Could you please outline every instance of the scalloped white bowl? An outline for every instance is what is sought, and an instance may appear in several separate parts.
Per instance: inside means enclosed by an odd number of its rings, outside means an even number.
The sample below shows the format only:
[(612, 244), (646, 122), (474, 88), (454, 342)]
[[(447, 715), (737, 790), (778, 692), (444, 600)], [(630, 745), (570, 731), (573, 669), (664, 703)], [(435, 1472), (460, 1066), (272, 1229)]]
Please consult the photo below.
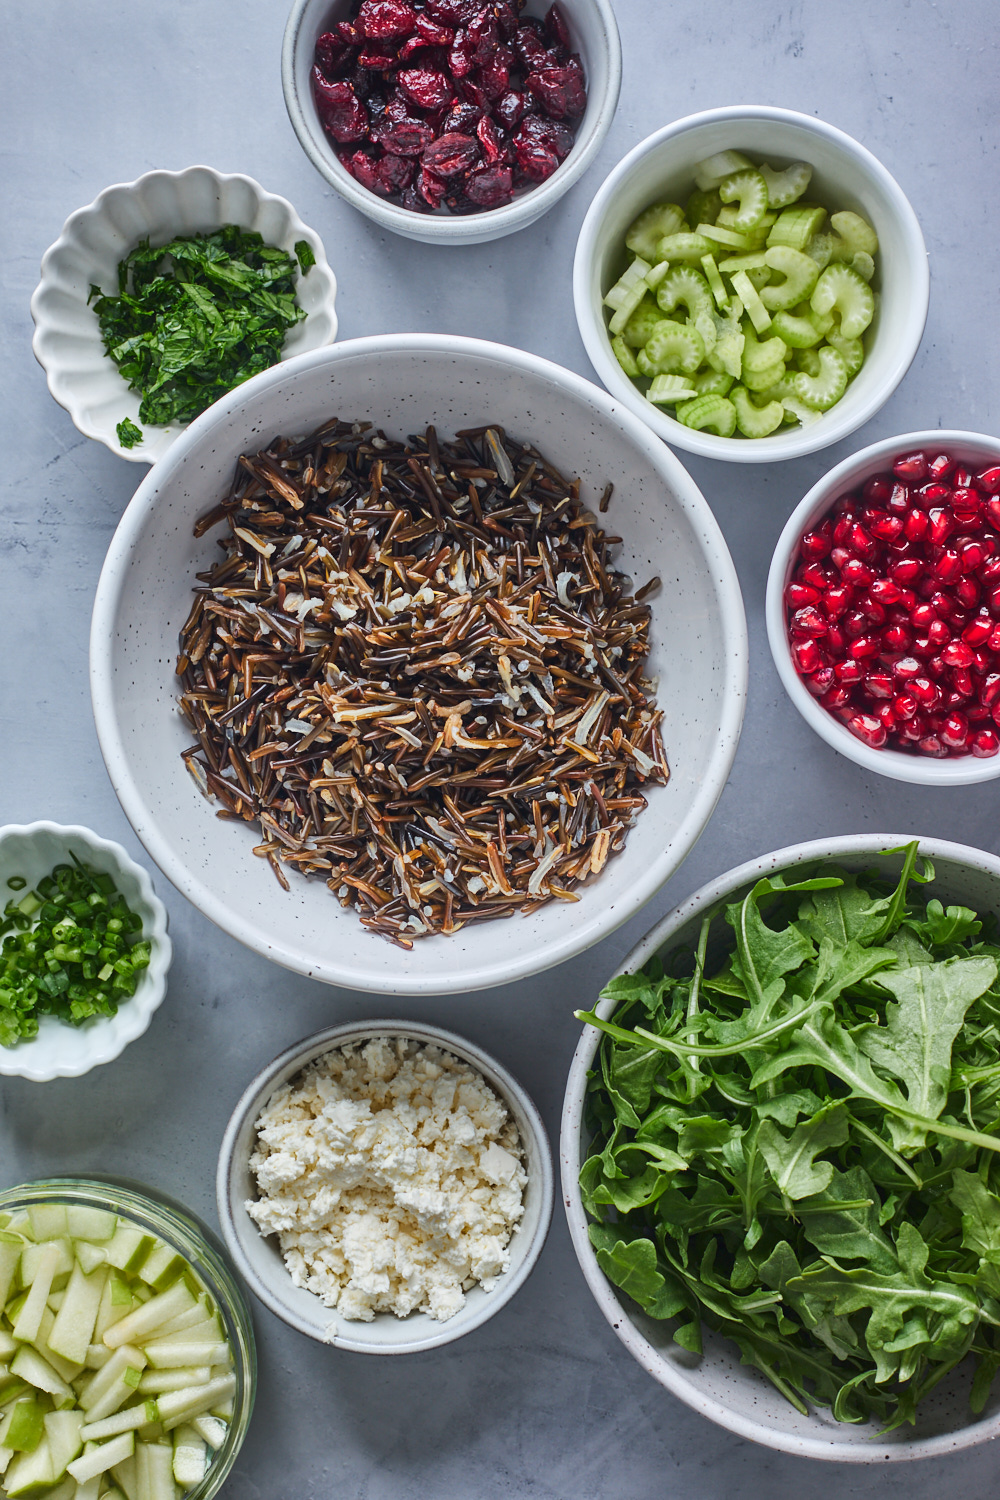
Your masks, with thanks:
[(139, 394), (130, 390), (103, 348), (97, 317), (87, 301), (92, 283), (109, 293), (117, 290), (117, 263), (144, 237), (161, 244), (178, 235), (212, 231), (230, 223), (260, 233), (266, 242), (294, 254), (295, 242), (306, 240), (317, 261), (305, 276), (298, 274), (296, 294), (307, 315), (286, 337), (281, 361), (333, 342), (337, 329), (335, 306), (337, 284), (320, 237), (302, 222), (292, 205), (243, 174), (220, 174), (205, 165), (178, 171), (150, 171), (132, 183), (109, 186), (90, 204), (69, 216), (58, 239), (42, 256), (41, 279), (30, 301), (34, 323), (33, 352), (46, 373), (49, 390), (84, 435), (98, 439), (119, 456), (133, 462), (152, 463), (161, 457), (187, 425), (143, 426), (144, 441), (131, 450), (120, 446), (115, 426), (126, 417), (138, 424)]
[(140, 978), (134, 995), (122, 1001), (115, 1016), (93, 1019), (76, 1028), (50, 1016), (40, 1018), (38, 1037), (9, 1048), (0, 1047), (0, 1075), (20, 1076), (37, 1083), (60, 1077), (76, 1077), (112, 1060), (146, 1031), (165, 995), (172, 950), (167, 931), (167, 912), (153, 889), (148, 873), (131, 859), (122, 846), (78, 825), (60, 825), (44, 820), (25, 825), (8, 825), (0, 829), (0, 910), (13, 895), (6, 884), (12, 876), (24, 876), (30, 889), (57, 864), (68, 862), (71, 853), (103, 873), (111, 875), (128, 905), (143, 918), (143, 937), (151, 943), (151, 962)]
[[(834, 126), (794, 111), (762, 105), (743, 105), (709, 110), (674, 121), (635, 146), (609, 175), (593, 199), (579, 235), (573, 271), (574, 302), (579, 330), (592, 364), (606, 388), (666, 442), (701, 456), (736, 462), (763, 463), (799, 457), (838, 442), (869, 420), (892, 394), (912, 362), (923, 333), (929, 299), (929, 274), (926, 248), (916, 215), (896, 180), (868, 149)], [(638, 214), (655, 201), (690, 196), (696, 162), (724, 149), (737, 149), (779, 165), (800, 159), (815, 169), (808, 196), (835, 210), (848, 208), (865, 216), (874, 226), (881, 244), (874, 285), (880, 296), (875, 318), (866, 337), (866, 360), (840, 400), (810, 425), (789, 427), (764, 438), (723, 437), (691, 429), (651, 403), (623, 371), (612, 350), (601, 299), (625, 267), (625, 232)]]
[[(559, 1149), (563, 1200), (575, 1254), (600, 1310), (630, 1354), (659, 1383), (694, 1410), (737, 1435), (777, 1450), (810, 1458), (864, 1464), (938, 1457), (1000, 1438), (1000, 1392), (995, 1387), (984, 1411), (975, 1417), (968, 1406), (969, 1367), (953, 1371), (919, 1405), (916, 1425), (880, 1435), (876, 1423), (853, 1425), (836, 1421), (827, 1409), (815, 1408), (806, 1416), (795, 1409), (760, 1372), (741, 1363), (736, 1345), (705, 1327), (703, 1357), (696, 1358), (673, 1342), (674, 1321), (654, 1320), (603, 1275), (588, 1236), (588, 1219), (580, 1196), (579, 1173), (590, 1144), (584, 1118), (587, 1081), (602, 1034), (590, 1025), (585, 1026), (572, 1060), (564, 1101)], [(881, 865), (880, 853), (898, 849), (916, 834), (847, 835), (801, 843), (759, 856), (709, 882), (656, 924), (627, 956), (614, 976), (637, 972), (655, 956), (696, 942), (703, 915), (725, 901), (740, 900), (758, 879), (818, 861), (835, 862), (854, 872)], [(1000, 912), (1000, 858), (984, 851), (942, 840), (919, 838), (920, 853), (934, 862), (936, 879), (924, 894), (968, 905), (979, 912)], [(897, 876), (902, 862), (898, 855), (884, 862), (887, 877)], [(600, 1000), (596, 1012), (607, 1020), (618, 1002)], [(819, 1479), (816, 1494), (826, 1493)]]

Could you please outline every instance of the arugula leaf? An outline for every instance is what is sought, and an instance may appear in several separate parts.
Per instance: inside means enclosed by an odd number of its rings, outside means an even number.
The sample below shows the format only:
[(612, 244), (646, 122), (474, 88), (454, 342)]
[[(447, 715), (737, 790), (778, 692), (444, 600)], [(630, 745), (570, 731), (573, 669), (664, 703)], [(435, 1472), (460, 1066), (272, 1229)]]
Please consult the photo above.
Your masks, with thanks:
[(811, 1119), (795, 1127), (787, 1139), (771, 1120), (762, 1121), (757, 1134), (757, 1142), (773, 1178), (781, 1192), (792, 1201), (822, 1193), (832, 1182), (835, 1169), (830, 1161), (816, 1163), (815, 1158), (819, 1153), (844, 1144), (848, 1137), (847, 1111), (843, 1103), (838, 1101), (822, 1110)]
[(863, 1168), (855, 1166), (846, 1171), (833, 1170), (829, 1183), (823, 1191), (799, 1205), (800, 1209), (809, 1211), (802, 1216), (802, 1235), (821, 1253), (839, 1260), (866, 1260), (878, 1272), (891, 1275), (898, 1267), (897, 1258), (891, 1242), (879, 1227), (877, 1207), (879, 1196), (874, 1184)]
[(589, 1231), (599, 1265), (611, 1281), (654, 1317), (665, 1319), (676, 1315), (687, 1308), (689, 1303), (682, 1290), (658, 1268), (655, 1245), (648, 1239), (640, 1238), (626, 1242), (618, 1234), (616, 1229), (592, 1224)]

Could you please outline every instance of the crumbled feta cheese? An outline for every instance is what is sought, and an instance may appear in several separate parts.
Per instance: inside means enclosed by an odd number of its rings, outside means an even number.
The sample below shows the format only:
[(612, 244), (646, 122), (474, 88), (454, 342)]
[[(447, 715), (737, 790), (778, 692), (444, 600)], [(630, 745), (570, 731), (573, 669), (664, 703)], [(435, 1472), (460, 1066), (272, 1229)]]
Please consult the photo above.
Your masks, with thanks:
[(478, 1282), (489, 1292), (509, 1263), (508, 1243), (522, 1214), (526, 1176), (518, 1133), (504, 1104), (476, 1070), (440, 1049), (404, 1039), (377, 1038), (327, 1054), (272, 1097), (257, 1120), (257, 1145), (250, 1162), (261, 1196), (245, 1206), (263, 1234), (276, 1233), (293, 1283), (315, 1293), (344, 1319), (370, 1321), (376, 1312), (391, 1311), (401, 1318), (418, 1309), (443, 1322), (464, 1305), (466, 1289)]

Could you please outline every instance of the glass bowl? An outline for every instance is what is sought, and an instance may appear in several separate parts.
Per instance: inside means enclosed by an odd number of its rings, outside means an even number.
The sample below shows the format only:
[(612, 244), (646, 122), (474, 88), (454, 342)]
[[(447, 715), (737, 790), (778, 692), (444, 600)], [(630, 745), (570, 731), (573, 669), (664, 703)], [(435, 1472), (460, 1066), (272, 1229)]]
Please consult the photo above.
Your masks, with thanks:
[(123, 1216), (147, 1232), (164, 1239), (182, 1254), (217, 1305), (233, 1352), (236, 1389), (226, 1440), (214, 1455), (201, 1482), (184, 1493), (184, 1500), (209, 1500), (217, 1494), (231, 1470), (249, 1428), (255, 1398), (257, 1367), (254, 1334), (249, 1308), (226, 1259), (225, 1251), (212, 1231), (183, 1206), (149, 1186), (109, 1177), (104, 1179), (56, 1178), (20, 1185), (0, 1191), (0, 1216), (46, 1202), (109, 1210)]

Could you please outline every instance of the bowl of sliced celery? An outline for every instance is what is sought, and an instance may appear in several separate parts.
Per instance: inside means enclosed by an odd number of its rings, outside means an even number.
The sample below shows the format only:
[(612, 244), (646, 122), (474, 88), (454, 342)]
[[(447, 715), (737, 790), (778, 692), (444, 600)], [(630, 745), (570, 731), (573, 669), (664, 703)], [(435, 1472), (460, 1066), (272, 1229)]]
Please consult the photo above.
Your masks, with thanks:
[(4, 1500), (38, 1494), (94, 1500), (134, 1500), (140, 1496), (211, 1500), (230, 1472), (250, 1423), (255, 1391), (256, 1357), (251, 1318), (224, 1252), (209, 1230), (178, 1204), (151, 1191), (111, 1180), (55, 1179), (11, 1188), (0, 1194), (0, 1493)]
[(579, 328), (591, 362), (608, 390), (668, 442), (704, 456), (742, 462), (772, 462), (819, 450), (851, 434), (883, 405), (906, 373), (922, 337), (929, 295), (927, 255), (918, 220), (897, 182), (867, 149), (834, 127), (805, 115), (763, 105), (716, 109), (678, 120), (639, 143), (612, 172), (595, 197), (580, 232), (574, 266), (574, 299)]

